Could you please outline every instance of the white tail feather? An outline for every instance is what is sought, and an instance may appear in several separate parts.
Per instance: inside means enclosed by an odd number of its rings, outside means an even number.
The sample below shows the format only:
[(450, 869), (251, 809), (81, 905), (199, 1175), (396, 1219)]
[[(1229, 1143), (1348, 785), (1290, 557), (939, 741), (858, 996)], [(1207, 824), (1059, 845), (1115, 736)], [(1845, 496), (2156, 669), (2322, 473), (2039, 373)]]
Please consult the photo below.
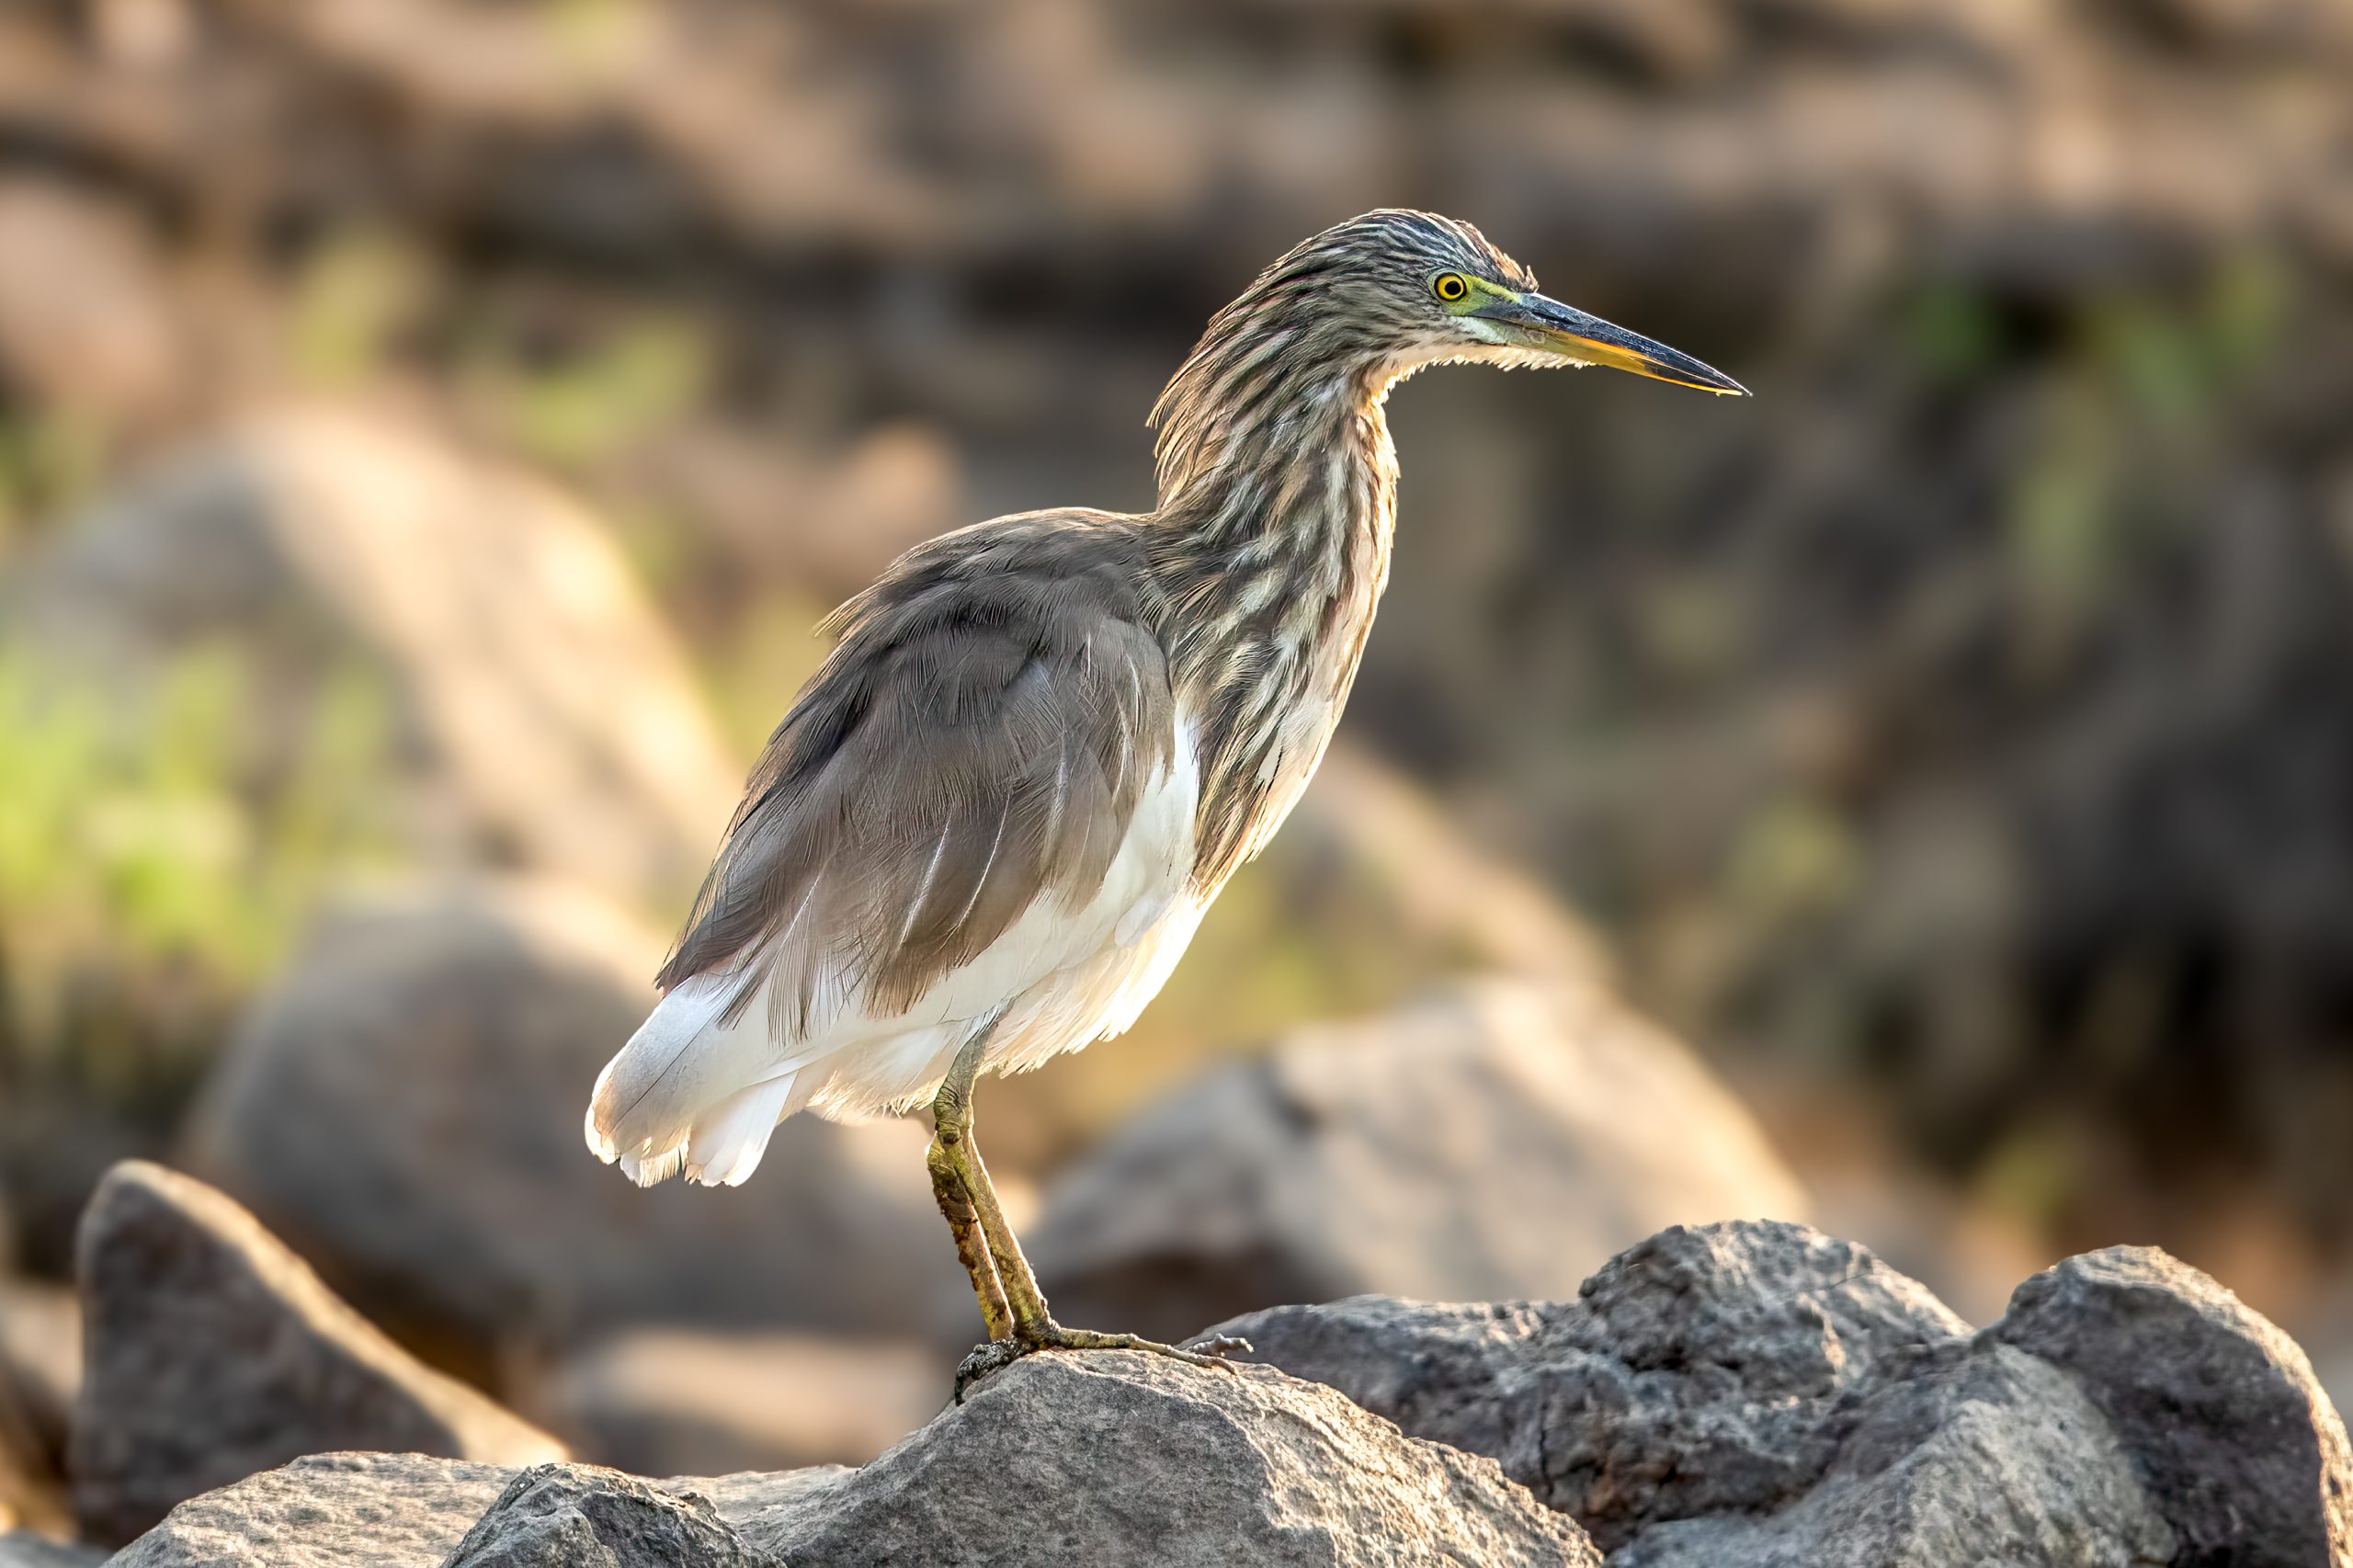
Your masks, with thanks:
[[(763, 996), (750, 996), (736, 1019), (723, 1023), (720, 1017), (737, 984), (730, 975), (695, 976), (674, 987), (598, 1076), (584, 1130), (587, 1145), (601, 1160), (619, 1164), (639, 1185), (652, 1185), (677, 1173), (690, 1163), (709, 1168), (706, 1161), (690, 1159), (689, 1143), (701, 1127), (751, 1089), (766, 1087), (778, 1074)], [(777, 1096), (780, 1104), (791, 1086), (789, 1074)], [(766, 1142), (763, 1137), (750, 1157), (755, 1165)]]
[(742, 1184), (756, 1167), (782, 1115), (786, 1114), (797, 1074), (789, 1071), (775, 1079), (745, 1088), (698, 1119), (686, 1148), (685, 1174), (688, 1180), (700, 1185), (734, 1187)]

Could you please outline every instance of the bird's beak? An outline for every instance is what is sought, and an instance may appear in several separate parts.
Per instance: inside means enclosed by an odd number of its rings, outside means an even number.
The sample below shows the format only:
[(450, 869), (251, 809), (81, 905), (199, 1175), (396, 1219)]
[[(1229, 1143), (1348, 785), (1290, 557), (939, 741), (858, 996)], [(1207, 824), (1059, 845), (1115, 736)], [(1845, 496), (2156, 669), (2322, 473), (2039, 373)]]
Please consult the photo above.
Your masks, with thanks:
[(1528, 344), (1579, 363), (1605, 366), (1667, 382), (1724, 395), (1748, 396), (1747, 390), (1731, 378), (1688, 355), (1544, 296), (1529, 293), (1497, 300), (1475, 313), (1523, 335)]

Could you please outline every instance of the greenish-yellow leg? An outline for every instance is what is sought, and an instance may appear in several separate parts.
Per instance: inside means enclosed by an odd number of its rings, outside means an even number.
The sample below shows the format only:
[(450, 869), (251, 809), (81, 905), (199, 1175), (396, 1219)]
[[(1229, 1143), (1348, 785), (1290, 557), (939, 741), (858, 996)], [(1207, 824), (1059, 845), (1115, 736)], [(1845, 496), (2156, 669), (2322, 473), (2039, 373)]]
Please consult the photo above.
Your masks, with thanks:
[(934, 1102), (934, 1136), (928, 1155), (936, 1195), (956, 1237), (959, 1254), (972, 1278), (990, 1338), (958, 1368), (955, 1394), (960, 1403), (969, 1383), (1026, 1355), (1046, 1349), (1127, 1349), (1164, 1355), (1198, 1366), (1223, 1368), (1222, 1354), (1250, 1349), (1247, 1342), (1224, 1335), (1187, 1349), (1129, 1335), (1065, 1328), (1054, 1322), (990, 1181), (973, 1135), (972, 1096), (989, 1033), (983, 1029), (961, 1050)]
[(969, 1276), (991, 1341), (1010, 1337), (1012, 1320), (986, 1238), (980, 1230), (973, 1204), (937, 1131), (926, 1155), (937, 1201), (954, 1238), (959, 1258)]

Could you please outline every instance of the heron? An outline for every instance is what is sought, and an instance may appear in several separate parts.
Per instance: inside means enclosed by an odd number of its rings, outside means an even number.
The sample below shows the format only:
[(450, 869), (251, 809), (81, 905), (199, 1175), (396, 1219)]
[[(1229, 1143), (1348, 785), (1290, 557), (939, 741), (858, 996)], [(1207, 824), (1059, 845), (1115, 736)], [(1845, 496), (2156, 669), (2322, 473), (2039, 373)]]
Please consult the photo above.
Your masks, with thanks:
[(838, 1120), (931, 1108), (927, 1172), (986, 1329), (955, 1386), (1038, 1350), (1131, 1349), (1219, 1367), (1236, 1341), (1175, 1346), (1058, 1324), (1023, 1254), (974, 1142), (974, 1085), (1125, 1031), (1164, 984), (1221, 888), (1278, 830), (1319, 765), (1348, 695), (1389, 571), (1398, 471), (1383, 404), (1395, 383), (1429, 365), (1605, 366), (1712, 393), (1746, 395), (1741, 384), (1696, 358), (1541, 295), (1532, 276), (1466, 222), (1423, 211), (1381, 209), (1335, 226), (1288, 251), (1217, 314), (1154, 405), (1157, 506), (1142, 515), (1068, 507), (1004, 516), (915, 546), (824, 623), (836, 642), (767, 744), (658, 983), (660, 1003), (597, 1078), (585, 1125), (589, 1148), (638, 1182), (744, 1183), (783, 1119), (804, 1109)]

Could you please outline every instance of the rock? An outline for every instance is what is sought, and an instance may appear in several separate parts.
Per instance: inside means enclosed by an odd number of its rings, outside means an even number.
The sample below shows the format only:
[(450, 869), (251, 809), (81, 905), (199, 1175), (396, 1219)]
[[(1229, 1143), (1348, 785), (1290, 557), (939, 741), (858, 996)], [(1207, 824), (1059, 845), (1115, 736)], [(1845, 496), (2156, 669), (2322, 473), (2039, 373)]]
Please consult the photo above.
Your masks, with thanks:
[(2075, 1257), (2022, 1283), (1991, 1335), (2076, 1375), (2118, 1431), (2182, 1540), (2186, 1561), (2259, 1567), (2353, 1560), (2353, 1457), (2341, 1419), (2296, 1343), (2208, 1277), (2152, 1247), (2116, 1247)]
[[(345, 1454), (311, 1457), (186, 1503), (117, 1559), (118, 1568), (350, 1568), (362, 1564), (782, 1561), (801, 1568), (958, 1561), (1012, 1567), (1065, 1563), (1463, 1564), (1600, 1568), (1585, 1532), (1506, 1481), (1492, 1460), (1411, 1438), (1329, 1390), (1263, 1369), (1209, 1370), (1129, 1353), (1034, 1357), (1001, 1372), (886, 1454), (858, 1471), (832, 1467), (647, 1483), (585, 1466), (549, 1466), (527, 1472), (413, 1455)], [(619, 1540), (652, 1528), (676, 1532), (690, 1555), (652, 1558)], [(616, 1553), (594, 1557), (588, 1538)]]
[(1611, 1253), (1669, 1223), (1739, 1215), (1802, 1217), (1807, 1200), (1752, 1119), (1689, 1051), (1587, 982), (1548, 986), (1499, 980), (1470, 984), (1360, 1024), (1304, 1028), (1263, 1061), (1222, 1070), (1148, 1109), (1059, 1179), (1029, 1250), (1064, 1322), (1107, 1322), (1167, 1338), (1249, 1307), (1378, 1291), (1438, 1300), (1504, 1300), (1566, 1295)]
[(80, 1234), (79, 1272), (85, 1315), (85, 1368), (67, 1452), (74, 1509), (87, 1535), (103, 1541), (127, 1541), (183, 1500), (302, 1454), (366, 1447), (519, 1464), (563, 1456), (561, 1444), (471, 1390), (417, 1363), (329, 1292), (308, 1267), (229, 1199), (192, 1179), (140, 1161), (111, 1171), (94, 1197)]
[[(2176, 1539), (2094, 1405), (2063, 1372), (1998, 1345), (1965, 1341), (1927, 1359), (1905, 1379), (1875, 1389), (1844, 1417), (1850, 1424), (1829, 1463), (1804, 1492), (1765, 1517), (1733, 1512), (1660, 1521), (1611, 1555), (1612, 1568), (1940, 1568), (1962, 1562), (2049, 1565), (2161, 1563), (2175, 1561)], [(1690, 1457), (1702, 1464), (1712, 1459), (1702, 1443)]]
[(2158, 1254), (2124, 1250), (2072, 1260), (2022, 1286), (2006, 1320), (1975, 1335), (1924, 1290), (1863, 1250), (1798, 1225), (1737, 1223), (1665, 1232), (1610, 1261), (1571, 1301), (1441, 1307), (1373, 1298), (1250, 1314), (1221, 1327), (1253, 1338), (1258, 1358), (1336, 1387), (1415, 1436), (1490, 1455), (1545, 1502), (1579, 1518), (1622, 1568), (1832, 1568), (1990, 1562), (2021, 1564), (2340, 1562), (2353, 1552), (2343, 1508), (2353, 1477), (2341, 1426), (2292, 1344), (2204, 1277)]
[[(1671, 1230), (1611, 1260), (1572, 1302), (1437, 1306), (1371, 1297), (1237, 1318), (1232, 1331), (1251, 1337), (1258, 1358), (1333, 1386), (1415, 1435), (1492, 1456), (1549, 1505), (1574, 1514), (1613, 1551), (1651, 1520), (1770, 1507), (1803, 1491), (1833, 1458), (1833, 1414), (1859, 1395), (1882, 1363), (1908, 1359), (1967, 1334), (1967, 1327), (1923, 1290), (1860, 1249), (1795, 1225), (1765, 1224)], [(1707, 1375), (1686, 1380), (1678, 1368), (1700, 1368)], [(1706, 1463), (1678, 1462), (1704, 1450)]]
[(540, 882), (472, 885), (350, 909), (326, 926), (247, 1018), (191, 1115), (184, 1150), (190, 1167), (249, 1205), (378, 1321), (467, 1367), (493, 1368), (518, 1345), (532, 1350), (645, 1320), (800, 1327), (883, 1335), (912, 1330), (967, 1291), (929, 1194), (920, 1129), (902, 1120), (847, 1128), (803, 1116), (780, 1128), (756, 1182), (745, 1189), (635, 1188), (584, 1149), (579, 1122), (597, 1071), (648, 1010), (660, 944), (580, 891)]
[[(117, 1568), (404, 1568), (442, 1562), (527, 1471), (416, 1454), (336, 1453), (307, 1457), (185, 1502), (113, 1560)], [(772, 1521), (805, 1496), (831, 1485), (846, 1471), (822, 1470), (660, 1482), (661, 1493), (707, 1497), (731, 1528)], [(612, 1472), (587, 1466), (545, 1466), (535, 1472), (551, 1477), (550, 1494), (589, 1497)]]
[(0, 1568), (96, 1568), (108, 1561), (109, 1554), (102, 1549), (57, 1541), (47, 1537), (25, 1531), (0, 1531)]
[(1328, 1391), (1260, 1369), (1207, 1370), (1131, 1352), (1030, 1358), (986, 1380), (971, 1396), (874, 1462), (735, 1520), (745, 1540), (801, 1568), (938, 1562), (949, 1542), (955, 1560), (1005, 1565), (1151, 1562), (1157, 1564), (1600, 1564), (1584, 1532), (1506, 1482), (1492, 1461), (1408, 1437)]
[(550, 1463), (534, 1467), (517, 1476), (445, 1561), (444, 1568), (766, 1568), (766, 1560), (751, 1551), (701, 1495), (672, 1494), (615, 1471)]
[(163, 677), (177, 654), (234, 648), (251, 700), (275, 716), (238, 770), (263, 792), (296, 778), (320, 726), (341, 718), (339, 692), (361, 674), (391, 698), (382, 767), (395, 783), (395, 815), (409, 852), (430, 865), (514, 864), (568, 876), (622, 896), (670, 899), (699, 879), (741, 782), (703, 710), (683, 657), (597, 520), (559, 492), (389, 421), (301, 408), (252, 419), (210, 445), (183, 452), (60, 533), (53, 547), (23, 565), (5, 614), (47, 650), (136, 685)]
[(13, 1402), (35, 1444), (52, 1465), (62, 1464), (72, 1408), (82, 1375), (80, 1306), (71, 1289), (22, 1279), (0, 1279), (0, 1388)]
[(414, 1568), (442, 1562), (517, 1473), (506, 1467), (404, 1453), (331, 1453), (310, 1456), (181, 1503), (164, 1520), (116, 1556), (113, 1568)]
[(777, 1334), (728, 1335), (667, 1329), (642, 1329), (592, 1346), (560, 1367), (534, 1410), (581, 1455), (640, 1474), (720, 1473), (870, 1460), (938, 1412), (949, 1392), (949, 1362), (926, 1346)]

